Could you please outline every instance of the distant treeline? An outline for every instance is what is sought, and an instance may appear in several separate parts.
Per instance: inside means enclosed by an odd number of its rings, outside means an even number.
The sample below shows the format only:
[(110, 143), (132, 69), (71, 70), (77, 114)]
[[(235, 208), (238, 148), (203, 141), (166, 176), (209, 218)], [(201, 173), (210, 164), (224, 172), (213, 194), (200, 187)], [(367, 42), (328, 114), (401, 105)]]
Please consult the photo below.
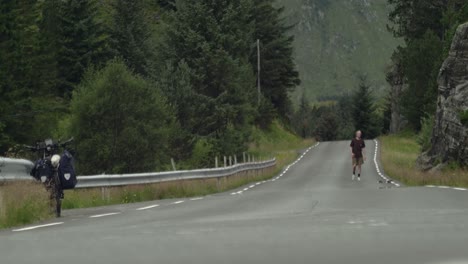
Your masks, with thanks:
[[(52, 136), (58, 138), (75, 137), (80, 173), (111, 172), (117, 173), (154, 170), (169, 165), (171, 157), (188, 166), (202, 166), (215, 156), (239, 154), (246, 150), (252, 127), (256, 125), (265, 128), (276, 118), (287, 120), (293, 109), (288, 95), (300, 82), (293, 60), (292, 37), (288, 32), (290, 28), (282, 18), (283, 9), (273, 5), (274, 0), (199, 0), (195, 1), (99, 0), (1, 0), (0, 8), (0, 155), (18, 144), (30, 144), (37, 140)], [(257, 99), (257, 39), (260, 40), (262, 95)]]
[(356, 90), (352, 95), (348, 96), (337, 97), (330, 101), (320, 102), (311, 107), (307, 99), (303, 95), (299, 108), (292, 117), (292, 124), (296, 132), (303, 137), (315, 137), (319, 140), (323, 141), (340, 140), (348, 139), (352, 138), (356, 130), (362, 130), (364, 138), (369, 139), (375, 138), (383, 132), (384, 124), (382, 109), (377, 102), (373, 94), (372, 88), (368, 83), (366, 77), (362, 76), (359, 79), (359, 85)]
[[(391, 59), (392, 64), (387, 73), (387, 80), (392, 87), (382, 101), (372, 97), (371, 93), (362, 92), (362, 87), (367, 87), (371, 90), (363, 79), (357, 93), (351, 96), (321, 98), (328, 103), (310, 107), (304, 97), (299, 109), (292, 117), (294, 129), (303, 136), (316, 136), (325, 140), (349, 138), (353, 134), (353, 130), (362, 129), (366, 138), (372, 138), (380, 133), (397, 132), (402, 129), (410, 129), (420, 134), (419, 142), (423, 150), (429, 146), (436, 107), (437, 93), (437, 77), (442, 64), (448, 53), (457, 27), (461, 24), (468, 21), (468, 2), (464, 0), (387, 0), (391, 8), (388, 28), (395, 36), (404, 40), (405, 45), (399, 47), (395, 50)], [(397, 131), (391, 131), (392, 114), (397, 117)], [(361, 99), (367, 94), (365, 102)], [(366, 103), (369, 97), (371, 104)], [(364, 118), (359, 116), (359, 110)]]

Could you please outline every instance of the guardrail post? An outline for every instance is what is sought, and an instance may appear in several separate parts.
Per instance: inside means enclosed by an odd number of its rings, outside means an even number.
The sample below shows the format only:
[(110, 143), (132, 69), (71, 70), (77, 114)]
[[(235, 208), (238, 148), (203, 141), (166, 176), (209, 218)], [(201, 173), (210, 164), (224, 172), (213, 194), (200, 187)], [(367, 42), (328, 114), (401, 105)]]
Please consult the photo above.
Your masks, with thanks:
[(237, 165), (237, 155), (235, 155), (234, 158), (234, 165)]
[(243, 152), (243, 163), (246, 163), (246, 154), (247, 153)]
[(104, 201), (106, 201), (110, 200), (110, 193), (108, 188), (106, 187), (101, 187), (101, 192), (102, 200)]
[(216, 156), (215, 159), (215, 168), (218, 168), (218, 156)]
[(173, 170), (176, 171), (176, 167), (175, 162), (173, 158), (171, 158), (171, 162)]
[(222, 156), (224, 157), (224, 167), (227, 167), (227, 160), (226, 156)]
[(232, 166), (232, 156), (229, 156), (229, 166)]

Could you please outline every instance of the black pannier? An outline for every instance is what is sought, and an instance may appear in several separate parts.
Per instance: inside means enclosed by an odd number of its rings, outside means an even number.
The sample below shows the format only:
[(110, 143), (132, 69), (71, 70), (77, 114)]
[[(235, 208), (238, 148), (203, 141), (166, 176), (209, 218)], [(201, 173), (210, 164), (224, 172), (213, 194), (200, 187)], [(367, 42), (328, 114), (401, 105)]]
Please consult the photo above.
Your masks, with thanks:
[(73, 156), (69, 152), (65, 150), (62, 155), (62, 156), (60, 160), (60, 164), (58, 170), (58, 172), (62, 187), (62, 189), (66, 190), (67, 189), (72, 189), (76, 187), (77, 181), (76, 173), (75, 172), (73, 162)]
[(46, 179), (51, 177), (51, 175), (52, 171), (50, 167), (46, 162), (48, 161), (41, 159), (40, 159), (36, 161), (34, 166), (31, 172), (31, 176), (32, 176), (37, 180), (41, 181), (45, 181)]

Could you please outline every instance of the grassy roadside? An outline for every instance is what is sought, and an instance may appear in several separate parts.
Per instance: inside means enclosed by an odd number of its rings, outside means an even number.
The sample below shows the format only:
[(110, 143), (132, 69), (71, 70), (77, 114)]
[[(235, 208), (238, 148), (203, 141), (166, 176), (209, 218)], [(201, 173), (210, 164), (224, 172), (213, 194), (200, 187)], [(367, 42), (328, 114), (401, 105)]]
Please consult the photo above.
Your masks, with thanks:
[(416, 135), (405, 133), (398, 135), (384, 136), (380, 138), (382, 146), (381, 151), (381, 159), (384, 170), (391, 178), (400, 181), (406, 185), (410, 186), (439, 185), (457, 187), (468, 187), (468, 170), (460, 168), (454, 164), (448, 166), (440, 172), (422, 172), (415, 167), (416, 160), (420, 153), (420, 147), (416, 141)]
[(0, 228), (4, 228), (16, 225), (29, 223), (34, 221), (45, 220), (51, 216), (48, 205), (48, 194), (40, 183), (33, 182), (16, 182), (12, 183), (5, 183), (0, 185)]
[[(278, 123), (274, 123), (269, 131), (254, 129), (252, 141), (249, 147), (249, 154), (255, 156), (256, 160), (265, 160), (273, 157), (277, 158), (277, 168), (266, 169), (261, 172), (242, 173), (234, 176), (221, 179), (197, 180), (170, 182), (138, 186), (131, 186), (108, 188), (98, 188), (66, 191), (63, 203), (63, 209), (69, 209), (82, 208), (138, 202), (162, 199), (200, 196), (234, 189), (252, 182), (260, 181), (271, 178), (283, 167), (296, 159), (298, 155), (297, 150), (313, 145), (314, 140), (304, 140), (287, 131)], [(52, 217), (48, 208), (47, 194), (42, 185), (34, 183), (13, 183), (0, 186), (0, 228), (22, 225), (46, 219)]]
[(277, 167), (280, 168), (292, 162), (297, 156), (297, 150), (313, 145), (316, 142), (312, 139), (303, 139), (289, 132), (277, 122), (274, 122), (269, 131), (254, 129), (252, 138), (252, 142), (249, 147), (249, 153), (253, 154), (253, 155), (262, 159), (268, 159), (274, 156), (277, 160)]

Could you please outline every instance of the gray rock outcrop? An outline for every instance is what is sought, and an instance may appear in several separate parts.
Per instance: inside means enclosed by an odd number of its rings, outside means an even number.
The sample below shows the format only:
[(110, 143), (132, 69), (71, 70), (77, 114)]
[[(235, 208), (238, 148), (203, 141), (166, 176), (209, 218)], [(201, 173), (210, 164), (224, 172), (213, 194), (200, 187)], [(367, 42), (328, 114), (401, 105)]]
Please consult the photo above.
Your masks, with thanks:
[(443, 64), (438, 77), (439, 93), (432, 139), (431, 141), (432, 145), (430, 150), (419, 157), (418, 162), (419, 167), (425, 170), (430, 169), (438, 163), (446, 163), (451, 161), (455, 161), (465, 166), (468, 166), (468, 124), (462, 121), (464, 115), (468, 115), (468, 23), (460, 25), (453, 40), (450, 52), (448, 57)]

